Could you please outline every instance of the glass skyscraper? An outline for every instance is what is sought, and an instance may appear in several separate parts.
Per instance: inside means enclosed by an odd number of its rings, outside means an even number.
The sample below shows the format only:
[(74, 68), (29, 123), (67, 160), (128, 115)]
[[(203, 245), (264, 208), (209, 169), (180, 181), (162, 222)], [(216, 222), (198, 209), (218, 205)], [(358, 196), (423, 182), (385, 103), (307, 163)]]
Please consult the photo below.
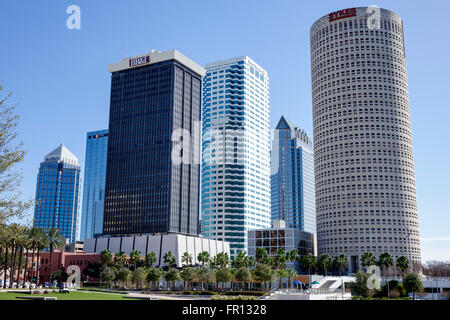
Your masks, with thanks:
[(206, 237), (230, 242), (230, 252), (233, 258), (239, 251), (247, 252), (247, 230), (270, 227), (271, 218), (270, 211), (270, 149), (269, 108), (269, 78), (266, 71), (248, 57), (239, 57), (208, 64), (203, 89), (202, 156), (202, 173), (201, 232)]
[(316, 233), (315, 202), (314, 167), (314, 156), (312, 143), (304, 130), (299, 128), (282, 116), (275, 130), (271, 158), (272, 156), (271, 195), (272, 220), (284, 220), (287, 228), (293, 228), (312, 233)]
[(103, 234), (103, 218), (106, 172), (107, 147), (108, 141), (108, 130), (100, 130), (87, 133), (85, 163), (84, 177), (83, 196), (82, 210), (80, 230), (80, 240), (82, 241), (87, 238), (91, 238), (97, 235)]
[(80, 176), (80, 167), (78, 163), (78, 158), (73, 155), (62, 143), (60, 146), (47, 155), (41, 163), (37, 177), (37, 182), (35, 202), (34, 218), (33, 222), (34, 226), (44, 229), (54, 228), (58, 229), (61, 235), (71, 243), (75, 242), (79, 204)]
[[(166, 233), (199, 234), (199, 193), (200, 165), (195, 155), (199, 156), (202, 77), (205, 69), (175, 50), (164, 52), (159, 51), (140, 56), (124, 59), (120, 62), (107, 66), (112, 75), (107, 164), (103, 234), (114, 236)], [(186, 135), (181, 138), (177, 134), (181, 132)], [(184, 147), (179, 151), (180, 140)], [(195, 140), (195, 130), (199, 131)], [(184, 160), (178, 163), (180, 157)]]

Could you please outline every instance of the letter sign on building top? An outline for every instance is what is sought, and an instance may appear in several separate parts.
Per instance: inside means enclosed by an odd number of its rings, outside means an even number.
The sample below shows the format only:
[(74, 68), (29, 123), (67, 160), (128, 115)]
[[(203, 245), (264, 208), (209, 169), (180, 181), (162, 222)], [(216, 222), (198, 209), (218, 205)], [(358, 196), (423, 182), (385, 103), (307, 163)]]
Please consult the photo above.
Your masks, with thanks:
[(144, 64), (146, 64), (150, 62), (150, 58), (149, 55), (145, 55), (147, 56), (143, 56), (129, 59), (129, 66), (132, 67), (138, 66)]
[(352, 17), (356, 16), (356, 8), (352, 8), (350, 9), (346, 9), (333, 12), (329, 14), (329, 22), (345, 18)]

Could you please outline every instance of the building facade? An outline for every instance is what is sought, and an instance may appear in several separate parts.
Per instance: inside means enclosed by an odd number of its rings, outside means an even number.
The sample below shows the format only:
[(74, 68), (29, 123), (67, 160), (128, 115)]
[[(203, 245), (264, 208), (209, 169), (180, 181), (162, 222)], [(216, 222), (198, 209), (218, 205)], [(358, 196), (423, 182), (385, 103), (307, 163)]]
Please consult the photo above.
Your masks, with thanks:
[(397, 14), (386, 9), (360, 7), (338, 11), (322, 17), (313, 24), (310, 30), (314, 135), (317, 230), (319, 253), (348, 255), (350, 270), (356, 270), (360, 264), (360, 255), (367, 250), (378, 256), (385, 251), (396, 257), (405, 256), (414, 262), (421, 261), (411, 128), (403, 23)]
[(247, 230), (270, 227), (270, 142), (269, 119), (269, 78), (266, 71), (248, 57), (239, 57), (232, 59), (207, 64), (203, 87), (202, 154), (201, 203), (201, 231), (204, 236), (213, 239), (229, 241), (230, 251), (232, 258), (240, 251), (247, 252)]
[(140, 252), (141, 256), (145, 257), (149, 252), (154, 252), (157, 258), (155, 265), (160, 266), (165, 266), (164, 255), (170, 251), (175, 257), (177, 266), (183, 266), (182, 257), (186, 252), (192, 256), (192, 264), (201, 264), (198, 260), (198, 254), (205, 251), (209, 253), (212, 258), (218, 253), (223, 252), (230, 255), (230, 247), (228, 242), (209, 239), (193, 235), (173, 234), (162, 234), (160, 235), (150, 235), (127, 237), (111, 237), (87, 239), (84, 244), (84, 252), (100, 254), (103, 250), (108, 249), (113, 253), (117, 253), (121, 251), (128, 255), (131, 251), (136, 250)]
[(315, 194), (314, 175), (314, 156), (312, 143), (304, 130), (299, 128), (282, 116), (276, 127), (272, 144), (271, 161), (271, 207), (272, 221), (279, 220), (285, 221), (287, 228), (293, 228), (312, 233), (316, 232)]
[[(279, 249), (283, 249), (287, 252), (296, 249), (301, 257), (310, 254), (317, 256), (317, 240), (315, 234), (299, 230), (298, 228), (286, 228), (285, 221), (276, 221), (275, 219), (274, 224), (271, 228), (266, 229), (248, 230), (248, 255), (254, 257), (255, 257), (257, 248), (265, 248), (269, 257), (274, 257)], [(286, 263), (286, 267), (293, 269), (300, 273), (301, 271), (299, 263), (290, 261)]]
[(60, 234), (71, 243), (75, 241), (76, 236), (79, 206), (80, 176), (81, 169), (78, 163), (78, 158), (73, 155), (62, 143), (60, 146), (47, 155), (41, 163), (37, 177), (37, 181), (33, 226), (44, 229), (54, 228), (58, 229)]
[[(200, 164), (195, 158), (200, 138), (194, 139), (196, 126), (200, 137), (201, 85), (205, 69), (175, 50), (164, 52), (154, 52), (141, 56), (124, 59), (120, 62), (107, 66), (112, 74), (105, 198), (103, 234), (115, 236), (148, 234), (173, 232), (187, 234), (199, 234), (199, 192)], [(179, 149), (180, 141), (186, 147)], [(178, 163), (180, 156), (184, 161)], [(186, 136), (178, 136), (181, 132)]]
[(83, 241), (84, 239), (93, 237), (103, 233), (103, 218), (106, 172), (106, 166), (108, 139), (108, 130), (100, 130), (87, 133), (85, 163), (82, 210), (79, 240)]

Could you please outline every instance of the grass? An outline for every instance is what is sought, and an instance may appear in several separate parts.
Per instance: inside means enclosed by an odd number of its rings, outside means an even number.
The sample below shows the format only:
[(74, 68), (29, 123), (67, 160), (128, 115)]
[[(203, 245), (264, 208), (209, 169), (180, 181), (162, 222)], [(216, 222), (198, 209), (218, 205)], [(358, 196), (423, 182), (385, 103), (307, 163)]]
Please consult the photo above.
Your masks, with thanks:
[[(38, 295), (32, 295), (36, 296), (57, 297), (58, 300), (135, 300), (130, 298), (124, 298), (124, 295), (103, 293), (94, 292), (72, 291), (67, 294), (53, 293)], [(17, 299), (18, 296), (29, 296), (26, 293), (0, 292), (0, 300), (21, 300), (26, 301), (26, 299)]]

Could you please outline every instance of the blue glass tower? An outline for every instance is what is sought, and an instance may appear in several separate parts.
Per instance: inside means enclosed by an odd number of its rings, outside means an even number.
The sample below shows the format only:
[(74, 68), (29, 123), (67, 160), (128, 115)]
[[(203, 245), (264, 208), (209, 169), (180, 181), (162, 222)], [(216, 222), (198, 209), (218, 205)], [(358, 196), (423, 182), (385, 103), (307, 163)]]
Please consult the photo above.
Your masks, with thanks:
[(293, 228), (312, 233), (316, 232), (315, 200), (314, 169), (314, 159), (312, 142), (308, 137), (305, 131), (299, 128), (282, 116), (275, 130), (271, 158), (272, 156), (271, 195), (272, 221), (277, 220), (285, 220), (287, 228)]
[(75, 242), (77, 226), (77, 218), (79, 207), (80, 169), (77, 158), (62, 144), (46, 156), (41, 164), (37, 178), (37, 184), (35, 201), (34, 222), (34, 226), (44, 229), (54, 228), (58, 229), (61, 235), (71, 243)]
[(80, 240), (82, 241), (87, 238), (92, 238), (103, 233), (103, 216), (105, 189), (107, 155), (108, 137), (108, 130), (87, 132), (85, 164), (84, 176), (83, 197), (80, 233)]
[(206, 67), (207, 73), (204, 79), (203, 96), (201, 200), (201, 232), (206, 237), (230, 242), (230, 253), (233, 258), (240, 252), (247, 252), (247, 230), (270, 228), (270, 136), (269, 115), (270, 111), (269, 94), (269, 78), (266, 71), (248, 57), (244, 56), (208, 64)]

